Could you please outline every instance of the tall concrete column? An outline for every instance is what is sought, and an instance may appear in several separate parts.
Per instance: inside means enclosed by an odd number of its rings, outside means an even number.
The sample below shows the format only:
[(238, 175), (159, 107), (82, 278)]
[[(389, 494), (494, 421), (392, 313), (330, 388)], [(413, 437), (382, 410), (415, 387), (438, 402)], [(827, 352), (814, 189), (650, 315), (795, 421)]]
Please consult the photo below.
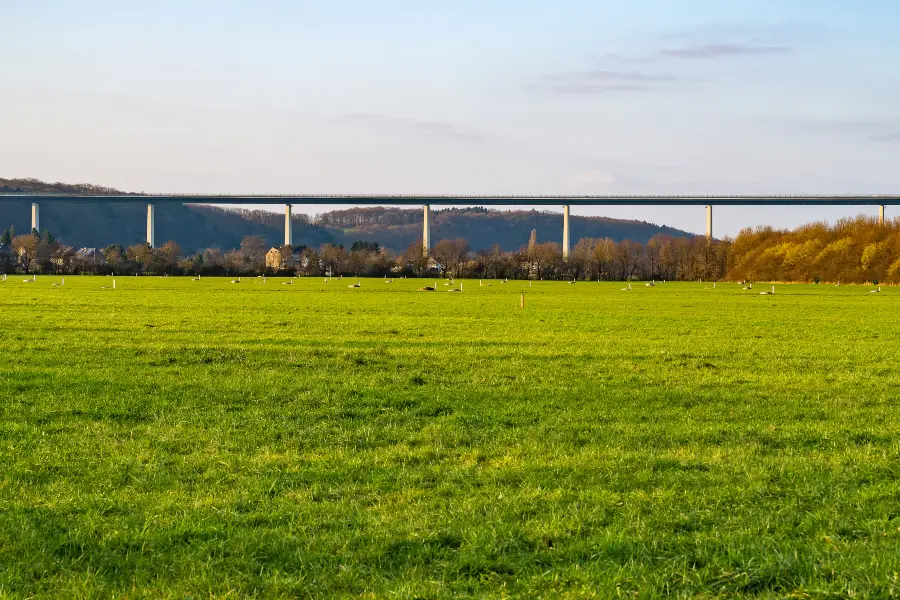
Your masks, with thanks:
[(148, 204), (147, 209), (147, 244), (151, 247), (155, 247), (155, 204)]
[(879, 207), (879, 211), (878, 224), (883, 226), (885, 223), (885, 205), (880, 205)]
[(292, 205), (286, 203), (285, 208), (285, 239), (284, 244), (287, 246), (292, 246)]
[(39, 212), (39, 207), (38, 203), (34, 202), (32, 204), (32, 230), (40, 231)]
[(570, 228), (569, 224), (570, 210), (570, 205), (563, 205), (563, 212), (564, 221), (563, 226), (563, 257), (566, 258), (569, 256), (570, 248)]
[(713, 237), (713, 224), (712, 209), (712, 205), (706, 205), (706, 238), (711, 241)]
[(430, 205), (424, 205), (423, 210), (423, 255), (427, 258), (430, 254)]

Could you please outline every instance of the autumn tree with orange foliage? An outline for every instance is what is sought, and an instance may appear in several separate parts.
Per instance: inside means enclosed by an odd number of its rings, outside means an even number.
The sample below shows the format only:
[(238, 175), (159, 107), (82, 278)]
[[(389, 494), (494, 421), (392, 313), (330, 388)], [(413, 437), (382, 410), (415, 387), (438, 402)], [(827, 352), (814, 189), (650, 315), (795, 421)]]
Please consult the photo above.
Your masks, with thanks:
[(731, 246), (728, 258), (728, 277), (732, 279), (745, 279), (761, 281), (827, 282), (862, 283), (873, 282), (900, 283), (900, 220), (881, 224), (871, 217), (860, 216), (840, 220), (832, 226), (825, 223), (814, 223), (800, 227), (792, 231), (764, 227), (742, 230)]

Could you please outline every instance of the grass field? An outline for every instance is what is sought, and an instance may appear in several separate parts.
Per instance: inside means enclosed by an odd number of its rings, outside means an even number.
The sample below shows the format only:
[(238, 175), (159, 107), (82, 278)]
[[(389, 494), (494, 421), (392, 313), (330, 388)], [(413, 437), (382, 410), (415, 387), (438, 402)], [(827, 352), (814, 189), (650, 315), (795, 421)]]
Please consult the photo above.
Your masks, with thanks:
[(622, 284), (464, 282), (464, 293), (416, 292), (423, 280), (363, 280), (360, 289), (320, 279), (231, 283), (227, 279), (119, 278), (113, 291), (110, 278), (42, 277), (32, 284), (11, 276), (0, 288), (0, 597), (515, 597), (716, 596), (884, 598), (900, 594), (900, 288), (777, 286), (774, 297), (727, 284), (674, 283), (622, 292)]

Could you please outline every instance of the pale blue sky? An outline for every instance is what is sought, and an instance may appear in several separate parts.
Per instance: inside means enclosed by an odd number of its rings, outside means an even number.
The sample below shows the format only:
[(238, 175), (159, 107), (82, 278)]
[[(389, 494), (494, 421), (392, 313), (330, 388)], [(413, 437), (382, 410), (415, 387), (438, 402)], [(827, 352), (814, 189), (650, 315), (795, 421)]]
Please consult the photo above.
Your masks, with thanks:
[[(703, 0), (555, 1), (247, 0), (0, 0), (0, 175), (105, 184), (133, 191), (312, 193), (689, 193), (900, 193), (900, 3), (895, 0)], [(782, 226), (873, 211), (867, 208), (717, 208), (716, 235), (734, 234), (743, 226), (765, 223)], [(700, 232), (705, 225), (702, 207), (596, 208), (575, 212), (644, 219)]]

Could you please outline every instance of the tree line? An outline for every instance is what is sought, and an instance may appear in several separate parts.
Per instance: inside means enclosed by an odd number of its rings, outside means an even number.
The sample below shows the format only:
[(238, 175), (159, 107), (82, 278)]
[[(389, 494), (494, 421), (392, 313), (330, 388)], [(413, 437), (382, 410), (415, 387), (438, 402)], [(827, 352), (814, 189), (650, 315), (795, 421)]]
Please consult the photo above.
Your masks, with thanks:
[(561, 245), (553, 242), (530, 244), (514, 252), (504, 251), (497, 245), (485, 250), (473, 251), (466, 239), (443, 239), (436, 242), (428, 257), (424, 256), (421, 242), (412, 243), (405, 251), (398, 253), (375, 242), (357, 241), (348, 248), (341, 244), (327, 243), (316, 248), (283, 246), (277, 248), (278, 261), (267, 260), (269, 247), (261, 236), (246, 236), (237, 248), (227, 251), (208, 249), (192, 254), (183, 253), (177, 242), (170, 241), (158, 248), (137, 244), (127, 247), (115, 243), (99, 250), (74, 248), (62, 244), (48, 231), (17, 235), (10, 227), (0, 237), (0, 268), (3, 272), (77, 274), (257, 275), (262, 273), (305, 276), (324, 275), (383, 276), (392, 275), (421, 276), (446, 275), (483, 278), (599, 279), (606, 280), (651, 278), (672, 280), (722, 277), (725, 267), (727, 242), (708, 242), (704, 239), (658, 235), (645, 244), (627, 241), (616, 242), (609, 238), (582, 238), (573, 248), (568, 258), (563, 256)]
[(451, 275), (456, 277), (579, 280), (686, 280), (745, 279), (755, 281), (840, 282), (854, 283), (881, 282), (900, 283), (900, 220), (882, 225), (867, 217), (840, 220), (836, 224), (814, 223), (790, 231), (763, 227), (742, 230), (734, 240), (707, 240), (702, 237), (675, 237), (659, 234), (644, 243), (606, 238), (581, 238), (565, 257), (558, 242), (530, 243), (516, 251), (503, 251), (499, 245), (475, 251), (463, 237), (436, 241), (428, 258), (423, 255), (421, 242), (412, 243), (400, 253), (370, 241), (358, 241), (349, 247), (328, 242), (317, 247), (283, 246), (276, 249), (281, 260), (267, 262), (268, 245), (261, 236), (246, 236), (238, 247), (227, 251), (211, 248), (187, 255), (173, 240), (156, 249), (142, 243), (126, 247), (116, 244), (94, 252), (62, 245), (48, 230), (18, 235), (10, 227), (0, 237), (0, 271), (26, 273), (258, 275), (263, 273), (304, 276), (340, 275), (365, 276), (420, 276)]

